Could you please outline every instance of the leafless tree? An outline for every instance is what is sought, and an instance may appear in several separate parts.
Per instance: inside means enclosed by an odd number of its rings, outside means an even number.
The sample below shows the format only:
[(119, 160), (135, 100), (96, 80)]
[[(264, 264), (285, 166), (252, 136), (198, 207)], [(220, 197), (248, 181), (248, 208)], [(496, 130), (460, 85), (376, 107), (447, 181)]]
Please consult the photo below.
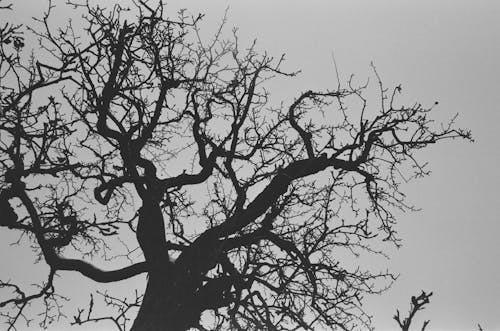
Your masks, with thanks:
[[(118, 308), (117, 316), (108, 316), (120, 329), (143, 330), (229, 329), (242, 330), (346, 329), (369, 327), (370, 318), (361, 307), (363, 295), (381, 292), (395, 277), (388, 272), (371, 272), (346, 262), (346, 253), (357, 255), (361, 253), (384, 254), (372, 245), (383, 240), (399, 244), (394, 227), (396, 210), (411, 210), (399, 185), (428, 174), (424, 162), (417, 160), (416, 151), (444, 139), (471, 138), (469, 132), (454, 128), (454, 120), (437, 126), (429, 116), (434, 105), (400, 105), (396, 99), (402, 88), (386, 89), (373, 66), (379, 95), (376, 104), (365, 97), (368, 84), (356, 84), (353, 77), (334, 90), (318, 91), (306, 90), (289, 103), (274, 103), (266, 86), (273, 86), (270, 80), (293, 77), (296, 73), (282, 70), (283, 59), (258, 53), (255, 44), (242, 48), (235, 33), (230, 39), (223, 38), (223, 23), (213, 38), (204, 38), (200, 30), (201, 16), (189, 16), (185, 10), (167, 17), (165, 4), (137, 0), (105, 8), (84, 3), (67, 2), (82, 15), (81, 22), (72, 21), (61, 27), (51, 26), (53, 7), (26, 29), (8, 24), (0, 31), (0, 175), (0, 210), (2, 226), (25, 234), (23, 243), (35, 246), (40, 260), (50, 266), (46, 281), (34, 295), (9, 280), (0, 283), (3, 293), (9, 289), (13, 296), (1, 300), (2, 315), (10, 330), (25, 319), (25, 307), (38, 299), (45, 304), (43, 327), (60, 315), (64, 297), (57, 295), (53, 277), (70, 270), (98, 282), (118, 282), (143, 273), (148, 274), (145, 292), (128, 301), (100, 293), (106, 304)], [(116, 240), (127, 244), (129, 263), (115, 270), (102, 270), (93, 265), (96, 258), (118, 254)], [(95, 314), (93, 297), (88, 307), (77, 312), (74, 325), (106, 318)], [(38, 42), (32, 53), (24, 44), (26, 37)]]
[[(418, 297), (412, 296), (411, 299), (410, 310), (407, 317), (401, 319), (399, 310), (396, 310), (396, 313), (393, 318), (398, 324), (402, 331), (409, 331), (412, 322), (415, 315), (419, 310), (423, 310), (426, 304), (430, 302), (429, 298), (432, 296), (432, 292), (427, 293), (423, 291)], [(425, 320), (421, 328), (421, 331), (425, 331), (426, 328), (430, 322), (430, 320)]]

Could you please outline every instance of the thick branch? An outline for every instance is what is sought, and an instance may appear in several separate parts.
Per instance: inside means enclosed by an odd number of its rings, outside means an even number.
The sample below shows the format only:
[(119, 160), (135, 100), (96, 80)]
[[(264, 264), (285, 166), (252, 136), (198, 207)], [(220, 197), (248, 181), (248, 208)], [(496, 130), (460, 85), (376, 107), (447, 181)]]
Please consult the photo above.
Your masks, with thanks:
[(136, 264), (112, 271), (104, 271), (96, 267), (89, 263), (80, 260), (63, 258), (57, 255), (57, 254), (44, 236), (42, 226), (37, 212), (33, 204), (23, 188), (18, 188), (16, 191), (16, 195), (20, 198), (27, 210), (31, 219), (35, 231), (34, 232), (37, 240), (41, 248), (46, 261), (55, 271), (59, 270), (76, 271), (81, 273), (81, 274), (98, 282), (111, 282), (126, 279), (147, 271), (145, 262), (137, 263)]

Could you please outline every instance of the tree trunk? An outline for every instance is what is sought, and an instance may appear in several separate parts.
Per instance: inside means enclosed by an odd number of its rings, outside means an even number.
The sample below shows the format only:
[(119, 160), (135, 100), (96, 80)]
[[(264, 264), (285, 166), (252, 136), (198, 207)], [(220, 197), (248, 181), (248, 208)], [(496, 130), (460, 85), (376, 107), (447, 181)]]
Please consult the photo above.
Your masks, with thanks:
[(215, 266), (218, 254), (216, 241), (204, 240), (196, 245), (192, 245), (181, 254), (175, 263), (170, 261), (165, 236), (164, 220), (159, 203), (152, 200), (143, 199), (143, 205), (139, 211), (139, 218), (136, 236), (148, 264), (148, 281), (141, 307), (132, 327), (131, 331), (183, 331), (199, 324), (201, 314), (204, 310), (225, 305), (225, 294), (231, 286), (231, 280), (227, 277), (222, 277), (208, 281), (204, 276), (206, 272)]
[(191, 300), (186, 300), (190, 295), (190, 291), (177, 281), (178, 277), (173, 277), (171, 271), (166, 270), (163, 272), (155, 272), (149, 274), (148, 282), (141, 307), (132, 327), (130, 331), (184, 331), (198, 324), (201, 313), (196, 307), (191, 307), (186, 303)]
[(180, 268), (170, 261), (166, 243), (163, 215), (158, 202), (152, 200), (143, 199), (143, 205), (139, 211), (139, 218), (136, 236), (148, 264), (148, 282), (141, 306), (137, 317), (133, 324), (131, 331), (183, 331), (198, 324), (201, 313), (201, 307), (198, 307), (196, 298), (196, 289), (199, 285), (197, 281), (193, 281), (191, 272)]

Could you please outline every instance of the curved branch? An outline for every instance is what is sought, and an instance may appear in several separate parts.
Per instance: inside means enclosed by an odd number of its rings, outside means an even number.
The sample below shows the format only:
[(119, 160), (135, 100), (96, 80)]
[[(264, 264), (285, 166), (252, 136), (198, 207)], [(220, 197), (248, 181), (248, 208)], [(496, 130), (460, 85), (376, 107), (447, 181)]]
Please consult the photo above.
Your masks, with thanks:
[(72, 271), (76, 271), (89, 278), (97, 282), (104, 283), (113, 282), (127, 279), (148, 271), (146, 262), (141, 262), (118, 269), (106, 271), (98, 268), (89, 263), (81, 260), (60, 258), (60, 257), (50, 265), (58, 270)]
[(292, 104), (289, 108), (288, 119), (292, 128), (296, 130), (299, 134), (304, 143), (308, 157), (309, 159), (314, 158), (314, 151), (312, 143), (312, 134), (303, 129), (297, 122), (297, 116), (295, 112), (306, 99), (310, 99), (317, 100), (322, 97), (340, 97), (343, 95), (342, 91), (332, 92), (326, 92), (322, 93), (309, 90), (298, 97)]
[[(112, 282), (126, 279), (147, 271), (147, 266), (146, 262), (137, 263), (120, 269), (109, 271), (102, 270), (85, 261), (74, 259), (68, 259), (60, 257), (55, 251), (44, 236), (40, 219), (34, 205), (26, 193), (24, 187), (18, 187), (15, 193), (25, 206), (32, 221), (35, 236), (43, 253), (45, 260), (55, 271), (60, 270), (75, 271), (79, 272), (83, 275), (98, 282)], [(21, 186), (21, 184), (16, 185)]]

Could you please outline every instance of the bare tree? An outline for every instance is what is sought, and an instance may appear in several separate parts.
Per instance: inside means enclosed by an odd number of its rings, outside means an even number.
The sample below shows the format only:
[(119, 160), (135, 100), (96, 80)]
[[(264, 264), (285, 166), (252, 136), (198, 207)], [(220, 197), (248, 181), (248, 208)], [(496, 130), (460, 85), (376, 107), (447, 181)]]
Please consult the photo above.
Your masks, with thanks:
[[(471, 138), (469, 132), (454, 128), (454, 121), (436, 126), (429, 116), (432, 108), (417, 104), (406, 106), (396, 102), (402, 87), (386, 90), (373, 66), (380, 94), (376, 109), (365, 97), (366, 84), (358, 86), (352, 78), (334, 90), (318, 91), (306, 90), (289, 103), (274, 104), (267, 89), (269, 79), (296, 75), (281, 69), (283, 60), (258, 53), (254, 44), (242, 48), (235, 33), (231, 39), (222, 38), (222, 26), (212, 39), (204, 39), (199, 31), (201, 16), (190, 17), (184, 10), (167, 18), (164, 4), (137, 0), (125, 5), (121, 2), (109, 8), (69, 2), (74, 9), (83, 13), (82, 24), (71, 21), (64, 27), (51, 28), (52, 2), (46, 14), (19, 36), (20, 27), (8, 25), (1, 29), (0, 72), (0, 122), (1, 226), (25, 233), (22, 243), (36, 247), (40, 260), (50, 266), (46, 281), (35, 294), (28, 294), (12, 281), (1, 282), (2, 290), (12, 290), (12, 296), (1, 300), (2, 315), (10, 330), (25, 317), (25, 306), (38, 299), (45, 304), (43, 327), (59, 316), (62, 303), (53, 284), (54, 276), (71, 270), (98, 282), (117, 282), (147, 272), (146, 290), (130, 301), (100, 293), (106, 304), (118, 308), (116, 316), (96, 316), (93, 300), (74, 317), (74, 325), (109, 318), (122, 330), (131, 326), (126, 323), (137, 314), (130, 330), (233, 329), (237, 330), (346, 329), (369, 326), (370, 318), (361, 307), (363, 295), (381, 292), (395, 278), (391, 273), (366, 271), (344, 262), (346, 253), (357, 255), (363, 253), (384, 254), (371, 247), (380, 239), (397, 244), (394, 210), (412, 210), (400, 189), (400, 183), (429, 173), (414, 152), (444, 139)], [(93, 262), (101, 256), (119, 255), (117, 241), (127, 244), (123, 267), (113, 270), (100, 270)], [(39, 43), (33, 54), (26, 50), (24, 39), (30, 37)]]
[[(425, 305), (430, 302), (429, 298), (432, 296), (432, 292), (427, 293), (423, 291), (418, 297), (412, 296), (411, 299), (410, 310), (407, 317), (401, 319), (399, 310), (396, 310), (396, 313), (393, 318), (398, 324), (402, 331), (409, 331), (412, 322), (415, 315), (419, 310), (423, 310)], [(425, 320), (421, 328), (421, 331), (424, 331), (430, 322), (430, 320)]]

